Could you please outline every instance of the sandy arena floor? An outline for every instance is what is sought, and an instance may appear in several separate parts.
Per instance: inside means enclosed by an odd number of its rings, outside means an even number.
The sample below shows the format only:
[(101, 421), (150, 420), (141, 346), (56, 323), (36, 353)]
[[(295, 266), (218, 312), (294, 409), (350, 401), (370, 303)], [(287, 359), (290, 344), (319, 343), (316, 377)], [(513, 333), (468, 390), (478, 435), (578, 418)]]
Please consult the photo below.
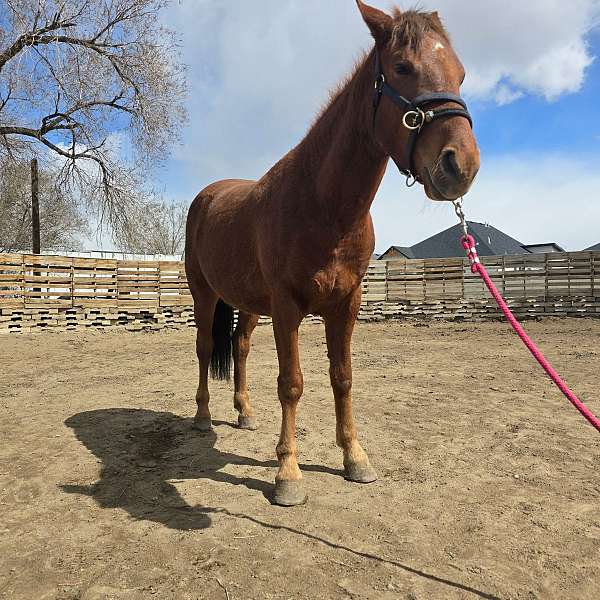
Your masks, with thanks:
[[(334, 413), (322, 326), (304, 326), (301, 337), (305, 387), (299, 415), (299, 454), (310, 499), (305, 506), (289, 509), (271, 506), (267, 499), (276, 470), (274, 451), (281, 419), (276, 393), (276, 359), (271, 327), (257, 329), (249, 362), (250, 389), (262, 427), (256, 432), (236, 430), (231, 391), (223, 384), (212, 384), (213, 434), (203, 436), (190, 429), (196, 380), (193, 330), (147, 334), (115, 333), (13, 335), (0, 337), (0, 598), (36, 600), (177, 599), (452, 599), (456, 598), (549, 599), (596, 599), (600, 597), (600, 438), (546, 379), (504, 323), (416, 325), (392, 322), (357, 326), (354, 342), (354, 398), (360, 437), (381, 479), (368, 487), (346, 482), (341, 475), (341, 453), (334, 444)], [(596, 413), (600, 413), (600, 320), (550, 320), (527, 326), (567, 380)]]

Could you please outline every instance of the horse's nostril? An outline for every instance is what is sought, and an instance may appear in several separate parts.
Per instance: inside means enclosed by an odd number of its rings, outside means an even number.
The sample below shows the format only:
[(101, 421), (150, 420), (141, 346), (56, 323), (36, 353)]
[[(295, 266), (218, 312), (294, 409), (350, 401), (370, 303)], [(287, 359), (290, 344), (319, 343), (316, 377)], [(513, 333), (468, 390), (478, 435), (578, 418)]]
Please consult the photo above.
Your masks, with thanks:
[(461, 179), (461, 170), (458, 164), (457, 158), (455, 150), (451, 149), (446, 149), (443, 154), (442, 157), (441, 165), (444, 172), (450, 177), (454, 179)]

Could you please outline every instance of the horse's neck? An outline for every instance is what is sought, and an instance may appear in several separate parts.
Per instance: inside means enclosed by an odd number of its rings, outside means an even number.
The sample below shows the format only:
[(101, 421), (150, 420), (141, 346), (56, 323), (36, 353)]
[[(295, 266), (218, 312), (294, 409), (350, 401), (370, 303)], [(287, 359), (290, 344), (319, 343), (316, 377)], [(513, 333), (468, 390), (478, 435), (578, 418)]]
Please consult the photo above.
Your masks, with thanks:
[(385, 171), (388, 158), (374, 139), (372, 131), (373, 53), (357, 69), (354, 75), (319, 118), (298, 148), (298, 154), (304, 165), (304, 171), (315, 186), (314, 193), (315, 210), (319, 212), (317, 218), (329, 223), (334, 222), (344, 230), (350, 230), (363, 220), (368, 213)]

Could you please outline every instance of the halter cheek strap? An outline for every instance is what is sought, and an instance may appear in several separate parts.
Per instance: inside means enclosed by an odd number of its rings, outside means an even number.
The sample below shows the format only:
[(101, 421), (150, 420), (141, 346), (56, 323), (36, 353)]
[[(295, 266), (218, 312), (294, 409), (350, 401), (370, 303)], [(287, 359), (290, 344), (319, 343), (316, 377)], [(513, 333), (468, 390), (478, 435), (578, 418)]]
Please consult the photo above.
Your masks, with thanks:
[[(373, 101), (373, 129), (375, 126), (377, 113), (381, 100), (384, 95), (404, 111), (403, 124), (410, 132), (407, 148), (408, 167), (403, 167), (392, 157), (397, 167), (407, 178), (407, 185), (411, 186), (419, 180), (415, 175), (414, 153), (418, 137), (424, 126), (437, 119), (458, 116), (467, 119), (472, 127), (473, 123), (465, 101), (460, 96), (447, 92), (436, 92), (420, 95), (411, 101), (396, 92), (386, 81), (381, 66), (378, 53), (375, 51), (375, 89)], [(460, 106), (455, 108), (443, 108), (427, 109), (429, 104), (451, 102)]]

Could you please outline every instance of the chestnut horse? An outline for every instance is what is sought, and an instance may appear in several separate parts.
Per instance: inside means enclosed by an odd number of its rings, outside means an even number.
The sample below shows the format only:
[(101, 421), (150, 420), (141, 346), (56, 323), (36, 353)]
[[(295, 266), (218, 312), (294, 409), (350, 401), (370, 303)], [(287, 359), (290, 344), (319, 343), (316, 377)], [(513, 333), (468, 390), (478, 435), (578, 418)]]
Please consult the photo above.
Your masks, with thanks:
[[(246, 386), (246, 364), (251, 336), (260, 315), (271, 315), (279, 363), (278, 394), (282, 410), (281, 434), (276, 449), (279, 466), (272, 502), (289, 507), (306, 501), (297, 459), (295, 436), (297, 405), (304, 389), (298, 349), (298, 327), (307, 313), (321, 315), (324, 319), (336, 416), (336, 442), (342, 449), (346, 479), (366, 483), (376, 480), (376, 474), (358, 440), (352, 412), (351, 338), (361, 301), (361, 282), (375, 248), (370, 208), (390, 159), (422, 185), (429, 199), (450, 201), (466, 194), (479, 168), (479, 153), (464, 102), (458, 96), (465, 72), (436, 13), (395, 10), (392, 16), (356, 0), (360, 11), (375, 40), (375, 46), (333, 98), (303, 140), (258, 181), (226, 180), (210, 184), (195, 198), (188, 215), (185, 258), (187, 275), (194, 302), (199, 370), (195, 427), (203, 432), (210, 429), (208, 370), (216, 378), (229, 379), (231, 355), (234, 369), (234, 403), (240, 428), (256, 429), (256, 422)], [(233, 306), (239, 310), (237, 326), (233, 332)]]

